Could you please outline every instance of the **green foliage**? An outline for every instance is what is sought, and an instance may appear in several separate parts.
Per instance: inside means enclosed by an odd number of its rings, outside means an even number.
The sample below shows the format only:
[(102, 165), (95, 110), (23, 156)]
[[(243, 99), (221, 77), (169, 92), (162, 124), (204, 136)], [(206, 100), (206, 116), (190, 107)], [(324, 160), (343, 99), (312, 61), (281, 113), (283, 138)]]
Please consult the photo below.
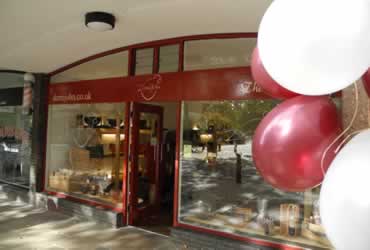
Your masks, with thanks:
[(248, 100), (244, 101), (233, 101), (211, 102), (204, 105), (203, 108), (202, 118), (200, 122), (201, 129), (205, 129), (211, 124), (215, 126), (216, 130), (233, 130), (234, 133), (250, 136), (254, 133), (255, 130), (262, 118), (278, 104), (278, 100)]

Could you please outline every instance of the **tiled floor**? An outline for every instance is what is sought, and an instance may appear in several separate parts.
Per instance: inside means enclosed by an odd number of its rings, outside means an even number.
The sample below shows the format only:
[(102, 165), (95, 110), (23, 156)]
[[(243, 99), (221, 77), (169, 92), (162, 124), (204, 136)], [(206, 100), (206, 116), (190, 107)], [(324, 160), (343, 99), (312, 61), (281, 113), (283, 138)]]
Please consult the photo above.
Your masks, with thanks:
[(47, 211), (44, 209), (36, 209), (27, 204), (21, 202), (8, 199), (5, 194), (0, 192), (0, 249), (13, 250), (68, 250), (104, 250), (127, 249), (157, 249), (159, 250), (176, 249), (175, 245), (168, 237), (145, 231), (140, 229), (129, 227), (118, 229), (114, 229), (108, 226), (89, 221), (85, 221), (53, 211)]

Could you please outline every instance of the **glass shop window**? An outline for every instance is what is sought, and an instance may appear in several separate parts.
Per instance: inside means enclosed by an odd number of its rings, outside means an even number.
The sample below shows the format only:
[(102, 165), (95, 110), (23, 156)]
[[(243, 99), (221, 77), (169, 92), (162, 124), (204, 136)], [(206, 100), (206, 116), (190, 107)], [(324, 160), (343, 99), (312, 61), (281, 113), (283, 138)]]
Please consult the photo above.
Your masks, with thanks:
[(106, 78), (123, 77), (128, 76), (128, 51), (124, 51), (116, 54), (109, 55), (86, 62), (81, 64), (62, 72), (51, 77), (50, 82), (52, 84), (67, 82), (73, 82), (85, 80), (102, 79)]
[(179, 222), (247, 237), (253, 237), (285, 244), (290, 244), (305, 248), (316, 249), (327, 249), (331, 247), (321, 226), (318, 205), (319, 187), (302, 193), (290, 192), (284, 192), (274, 188), (264, 181), (257, 171), (253, 164), (251, 147), (253, 134), (261, 119), (278, 103), (274, 100), (249, 100), (243, 101), (183, 102), (180, 171)]
[(124, 132), (125, 104), (121, 103), (101, 103), (97, 104), (49, 105), (47, 159), (47, 170), (46, 181), (48, 190), (67, 193), (74, 196), (83, 198), (116, 206), (122, 206), (123, 165), (124, 155), (124, 144), (125, 136)]
[(232, 39), (215, 39), (203, 40), (189, 41), (185, 42), (184, 51), (184, 71), (196, 70), (211, 69), (233, 67), (250, 66), (251, 57), (253, 50), (256, 46), (257, 40), (256, 38), (236, 38)]
[(135, 75), (140, 75), (151, 74), (153, 73), (154, 55), (154, 49), (152, 48), (146, 48), (144, 49), (140, 49), (136, 50), (135, 63)]
[(0, 180), (25, 187), (29, 188), (30, 182), (31, 146), (32, 115), (24, 113), (24, 110), (22, 106), (2, 106), (0, 109)]
[(174, 72), (178, 72), (179, 68), (178, 69), (179, 63), (179, 46), (177, 43), (176, 45), (172, 45), (164, 46), (160, 47), (159, 54), (159, 73)]

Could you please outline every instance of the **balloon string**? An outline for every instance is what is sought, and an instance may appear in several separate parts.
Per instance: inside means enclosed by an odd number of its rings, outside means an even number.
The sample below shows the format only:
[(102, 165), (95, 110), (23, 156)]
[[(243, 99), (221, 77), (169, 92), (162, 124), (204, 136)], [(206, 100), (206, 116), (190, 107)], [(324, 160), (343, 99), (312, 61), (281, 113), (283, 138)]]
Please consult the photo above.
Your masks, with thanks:
[(335, 155), (339, 150), (352, 136), (362, 132), (368, 130), (368, 128), (364, 129), (363, 129), (355, 131), (348, 135), (338, 146), (335, 151)]
[[(355, 92), (355, 110), (352, 118), (348, 126), (344, 129), (342, 133), (337, 136), (333, 141), (325, 150), (322, 156), (321, 161), (321, 168), (323, 176), (325, 176), (326, 172), (324, 169), (324, 161), (326, 157), (327, 153), (332, 146), (350, 130), (357, 116), (359, 107), (359, 93), (358, 89), (357, 80), (354, 84)], [(348, 138), (349, 138), (355, 133), (352, 133), (344, 139), (337, 148), (336, 147), (335, 154), (336, 154), (340, 148)], [(360, 131), (355, 131), (358, 132)]]

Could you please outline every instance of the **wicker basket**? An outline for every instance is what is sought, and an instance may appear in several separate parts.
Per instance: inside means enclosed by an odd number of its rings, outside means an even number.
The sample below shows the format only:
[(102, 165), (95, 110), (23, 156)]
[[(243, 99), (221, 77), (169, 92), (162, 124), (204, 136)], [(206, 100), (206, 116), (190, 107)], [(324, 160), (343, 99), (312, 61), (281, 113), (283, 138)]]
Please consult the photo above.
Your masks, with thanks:
[[(323, 229), (319, 229), (316, 227), (314, 227), (316, 231), (317, 228), (319, 232), (320, 233), (311, 230), (313, 229), (312, 225), (309, 225), (309, 223), (304, 223), (303, 228), (302, 226), (301, 233), (302, 237), (306, 238), (313, 241), (329, 246), (331, 246), (330, 242), (329, 241), (323, 233)], [(320, 227), (322, 226), (317, 225)]]
[(307, 226), (309, 230), (317, 234), (320, 234), (325, 235), (325, 231), (322, 225), (310, 223), (307, 223)]
[(235, 208), (234, 212), (239, 215), (243, 216), (244, 221), (247, 222), (251, 221), (251, 220), (253, 217), (253, 213), (251, 208), (242, 208), (238, 207), (236, 208)]

